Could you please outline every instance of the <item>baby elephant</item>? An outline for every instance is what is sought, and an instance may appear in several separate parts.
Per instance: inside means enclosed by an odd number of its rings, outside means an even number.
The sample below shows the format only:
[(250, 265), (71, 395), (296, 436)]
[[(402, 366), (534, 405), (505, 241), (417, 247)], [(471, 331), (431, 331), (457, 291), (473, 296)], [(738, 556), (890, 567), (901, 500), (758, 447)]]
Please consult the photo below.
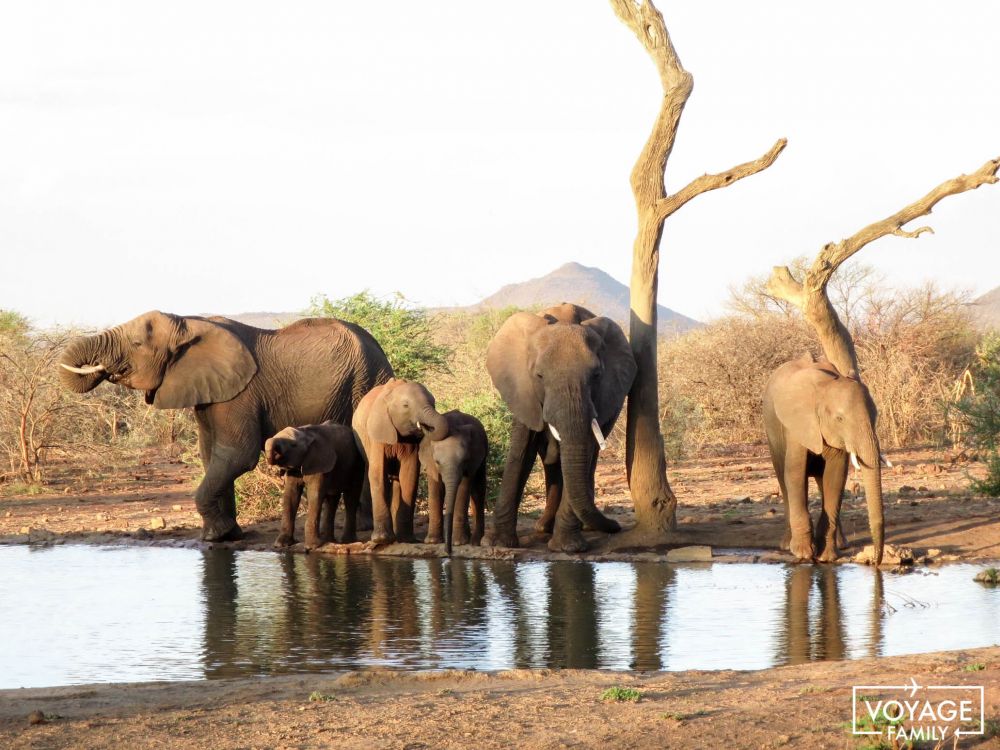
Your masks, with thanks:
[[(341, 543), (356, 541), (356, 516), (364, 479), (364, 465), (350, 427), (327, 421), (320, 424), (285, 428), (267, 440), (264, 447), (267, 464), (284, 468), (284, 483), (281, 532), (274, 545), (278, 547), (294, 544), (295, 520), (303, 488), (308, 492), (309, 506), (305, 527), (305, 549), (312, 549), (333, 540), (335, 514), (342, 494), (344, 499), (345, 518)], [(320, 530), (321, 508), (325, 505), (326, 509), (322, 534)]]
[(486, 460), (488, 452), (488, 441), (484, 427), (476, 418), (459, 411), (450, 411), (443, 415), (448, 424), (448, 436), (437, 441), (425, 436), (420, 445), (420, 463), (427, 468), (428, 488), (429, 524), (425, 543), (440, 543), (442, 539), (442, 497), (444, 509), (444, 531), (447, 554), (452, 552), (453, 531), (458, 544), (467, 544), (470, 540), (468, 513), (471, 498), (474, 516), (471, 538), (472, 545), (478, 545), (483, 537), (486, 493)]

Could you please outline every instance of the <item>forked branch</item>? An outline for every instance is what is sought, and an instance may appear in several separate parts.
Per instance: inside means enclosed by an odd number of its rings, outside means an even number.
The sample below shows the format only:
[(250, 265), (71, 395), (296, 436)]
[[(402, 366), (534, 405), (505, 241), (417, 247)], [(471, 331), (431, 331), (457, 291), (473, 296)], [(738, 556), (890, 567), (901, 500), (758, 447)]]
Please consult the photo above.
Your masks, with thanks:
[(909, 231), (903, 226), (922, 216), (929, 215), (937, 203), (946, 197), (976, 189), (982, 185), (996, 183), (1000, 162), (999, 158), (988, 161), (976, 171), (943, 182), (923, 197), (890, 216), (867, 226), (846, 239), (825, 245), (801, 281), (797, 281), (786, 266), (775, 266), (768, 284), (769, 293), (794, 305), (801, 310), (818, 335), (825, 354), (842, 372), (857, 371), (857, 360), (852, 340), (829, 301), (826, 291), (827, 284), (839, 266), (868, 244), (887, 235), (915, 239), (925, 232), (934, 233), (928, 225)]

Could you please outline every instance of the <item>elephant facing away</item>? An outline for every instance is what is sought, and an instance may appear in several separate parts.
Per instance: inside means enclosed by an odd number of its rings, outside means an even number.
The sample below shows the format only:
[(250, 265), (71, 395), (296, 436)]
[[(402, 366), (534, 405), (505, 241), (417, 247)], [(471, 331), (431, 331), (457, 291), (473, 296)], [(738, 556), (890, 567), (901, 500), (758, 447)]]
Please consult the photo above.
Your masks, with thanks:
[(373, 526), (371, 541), (378, 544), (415, 541), (413, 530), (413, 517), (419, 479), (419, 446), (422, 438), (438, 441), (447, 437), (449, 426), (444, 416), (436, 411), (434, 397), (422, 384), (401, 379), (393, 379), (372, 389), (359, 403), (352, 420), (355, 438), (366, 464), (372, 499)]
[[(334, 526), (336, 511), (342, 496), (344, 500), (344, 523), (341, 543), (356, 542), (356, 519), (365, 473), (364, 464), (354, 439), (353, 430), (347, 426), (328, 421), (321, 424), (285, 428), (266, 440), (264, 448), (265, 459), (269, 465), (281, 467), (284, 471), (281, 532), (275, 543), (276, 548), (294, 544), (295, 519), (303, 490), (307, 493), (309, 504), (304, 536), (304, 546), (308, 551), (334, 539)], [(319, 528), (321, 513), (325, 508), (323, 529)]]
[[(787, 528), (783, 546), (799, 559), (832, 562), (838, 557), (837, 541), (840, 506), (850, 464), (861, 469), (876, 564), (881, 563), (884, 541), (884, 521), (881, 481), (881, 456), (876, 429), (876, 408), (868, 390), (853, 374), (842, 375), (830, 361), (814, 361), (810, 353), (779, 367), (772, 375), (765, 389), (763, 405), (765, 427), (773, 464), (785, 504)], [(808, 480), (815, 478), (821, 492), (823, 508), (814, 530), (808, 510)]]
[(145, 392), (146, 402), (162, 409), (193, 407), (199, 430), (199, 449), (206, 473), (196, 493), (196, 506), (203, 519), (202, 538), (207, 541), (236, 540), (244, 535), (236, 520), (234, 479), (255, 467), (266, 438), (287, 426), (319, 423), (328, 420), (349, 425), (356, 405), (367, 391), (392, 377), (392, 369), (382, 349), (372, 336), (359, 326), (334, 319), (303, 319), (277, 331), (260, 329), (221, 317), (186, 317), (153, 311), (95, 335), (77, 338), (68, 344), (60, 360), (63, 385), (81, 394), (106, 381)]
[[(486, 496), (488, 440), (485, 428), (478, 419), (455, 409), (443, 415), (448, 424), (448, 436), (438, 441), (427, 435), (421, 442), (419, 451), (420, 461), (427, 473), (429, 518), (428, 530), (425, 542), (429, 544), (442, 542), (442, 509), (444, 536), (447, 554), (451, 555), (453, 539), (460, 545), (468, 544), (479, 545), (484, 533), (484, 525)], [(471, 531), (468, 516), (471, 499), (474, 519)]]
[(514, 416), (511, 441), (494, 516), (493, 543), (500, 546), (518, 547), (517, 514), (523, 490), (536, 456), (542, 457), (547, 491), (546, 510), (535, 526), (536, 531), (553, 533), (547, 546), (554, 551), (579, 552), (588, 548), (581, 532), (583, 526), (613, 534), (621, 529), (617, 522), (602, 515), (594, 502), (594, 478), (598, 451), (617, 419), (637, 371), (629, 343), (618, 324), (574, 304), (564, 303), (535, 314), (521, 311), (509, 317), (491, 341), (487, 353), (487, 368), (494, 384)]

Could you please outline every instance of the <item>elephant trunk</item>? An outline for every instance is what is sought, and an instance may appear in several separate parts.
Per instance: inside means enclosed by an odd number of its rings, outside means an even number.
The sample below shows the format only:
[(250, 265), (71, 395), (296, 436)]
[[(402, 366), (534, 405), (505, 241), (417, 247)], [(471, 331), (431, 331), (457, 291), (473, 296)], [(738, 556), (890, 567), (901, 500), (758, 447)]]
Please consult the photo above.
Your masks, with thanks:
[[(60, 366), (60, 380), (65, 387), (77, 393), (89, 392), (111, 375), (121, 369), (124, 359), (114, 328), (99, 334), (73, 339), (66, 347), (59, 361)], [(75, 372), (66, 368), (73, 368), (77, 370), (93, 370), (89, 372)]]
[(446, 552), (449, 557), (452, 551), (454, 511), (458, 487), (461, 478), (458, 466), (445, 466), (442, 472), (442, 478), (445, 486), (444, 509), (443, 519), (445, 539)]
[(592, 466), (594, 447), (593, 438), (588, 428), (582, 435), (566, 436), (560, 443), (560, 457), (565, 490), (564, 502), (568, 500), (574, 512), (581, 521), (592, 528), (603, 528), (604, 520), (594, 504), (592, 477)]
[(449, 428), (447, 420), (444, 415), (440, 414), (431, 405), (427, 405), (420, 411), (419, 422), (424, 432), (432, 441), (437, 442), (447, 437), (449, 433)]
[(884, 513), (882, 496), (880, 451), (877, 437), (872, 429), (857, 453), (862, 463), (861, 469), (866, 499), (870, 530), (875, 554), (875, 565), (881, 564), (884, 546)]

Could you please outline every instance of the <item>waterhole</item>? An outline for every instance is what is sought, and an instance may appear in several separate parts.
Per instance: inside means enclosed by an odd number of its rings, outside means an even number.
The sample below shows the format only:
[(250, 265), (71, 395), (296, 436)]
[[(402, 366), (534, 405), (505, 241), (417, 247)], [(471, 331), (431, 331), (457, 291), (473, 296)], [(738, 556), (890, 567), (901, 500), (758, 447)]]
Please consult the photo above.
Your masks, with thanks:
[(156, 680), (204, 679), (377, 667), (416, 669), (594, 668), (620, 670), (755, 669), (814, 660), (831, 660), (987, 646), (1000, 642), (1000, 591), (972, 582), (977, 566), (954, 565), (897, 576), (858, 566), (796, 566), (753, 564), (675, 565), (646, 563), (520, 562), (303, 555), (161, 548), (70, 546), (0, 548), (0, 688)]

